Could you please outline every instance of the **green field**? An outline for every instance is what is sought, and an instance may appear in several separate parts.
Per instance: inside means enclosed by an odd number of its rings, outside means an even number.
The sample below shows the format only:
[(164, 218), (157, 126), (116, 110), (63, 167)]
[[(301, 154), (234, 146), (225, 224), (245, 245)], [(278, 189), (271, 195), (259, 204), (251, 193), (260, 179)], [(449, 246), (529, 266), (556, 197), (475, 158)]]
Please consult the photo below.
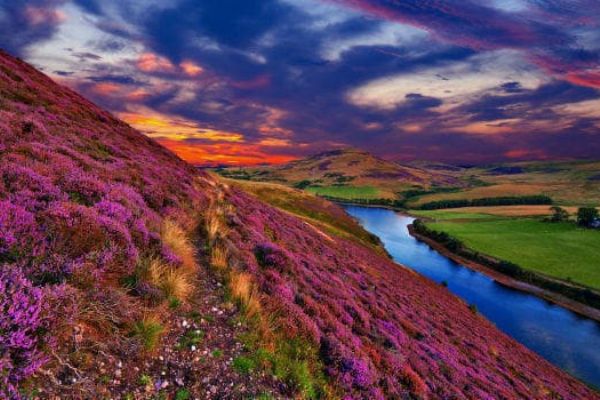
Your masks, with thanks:
[(318, 195), (350, 200), (355, 199), (376, 199), (381, 197), (380, 190), (372, 186), (319, 186), (317, 187), (309, 187), (305, 190)]
[(517, 218), (445, 211), (417, 212), (418, 215), (434, 219), (425, 223), (432, 229), (445, 232), (462, 241), (468, 248), (499, 259), (509, 261), (527, 269), (551, 276), (585, 285), (600, 290), (600, 231), (579, 228), (575, 223), (548, 223), (535, 218)]

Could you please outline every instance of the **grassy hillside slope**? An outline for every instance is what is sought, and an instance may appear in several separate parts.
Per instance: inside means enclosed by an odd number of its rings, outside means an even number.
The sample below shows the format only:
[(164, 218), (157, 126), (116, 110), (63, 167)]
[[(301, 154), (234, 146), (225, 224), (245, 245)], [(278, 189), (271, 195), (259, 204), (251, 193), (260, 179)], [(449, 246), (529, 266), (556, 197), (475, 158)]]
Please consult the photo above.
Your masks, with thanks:
[[(318, 229), (307, 229), (294, 217), (250, 199), (234, 188), (225, 189), (222, 220), (229, 220), (230, 232), (215, 244), (226, 249), (229, 268), (239, 269), (252, 278), (252, 287), (260, 288), (264, 306), (270, 313), (284, 316), (285, 331), (300, 335), (316, 347), (333, 382), (352, 398), (369, 399), (398, 398), (537, 398), (598, 396), (586, 389), (578, 394), (574, 381), (503, 334), (445, 289), (396, 264), (353, 241), (334, 237), (326, 238)], [(549, 384), (560, 378), (562, 387)], [(227, 218), (227, 213), (235, 214), (236, 219)]]
[(254, 168), (234, 168), (219, 170), (220, 174), (236, 179), (279, 183), (303, 188), (313, 193), (332, 198), (352, 200), (374, 200), (381, 199), (404, 200), (406, 208), (417, 208), (425, 203), (444, 200), (474, 199), (513, 196), (547, 195), (559, 204), (567, 206), (587, 206), (600, 204), (600, 161), (527, 162), (509, 163), (474, 167), (454, 166), (436, 163), (420, 162), (404, 165), (380, 159), (364, 151), (353, 149), (340, 149), (319, 154), (283, 165)]
[(224, 181), (239, 188), (246, 192), (255, 195), (258, 199), (301, 218), (311, 224), (321, 228), (325, 232), (345, 238), (355, 240), (362, 244), (370, 247), (379, 252), (384, 253), (378, 238), (368, 232), (355, 220), (351, 217), (339, 206), (298, 189), (289, 188), (278, 184), (258, 182), (239, 181), (228, 179)]

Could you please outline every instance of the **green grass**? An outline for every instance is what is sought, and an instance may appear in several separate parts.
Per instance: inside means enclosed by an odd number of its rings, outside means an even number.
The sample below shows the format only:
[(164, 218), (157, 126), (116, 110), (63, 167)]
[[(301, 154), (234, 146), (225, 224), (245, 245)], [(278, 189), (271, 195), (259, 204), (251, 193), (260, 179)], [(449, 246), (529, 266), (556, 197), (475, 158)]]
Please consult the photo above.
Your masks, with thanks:
[(500, 217), (488, 214), (476, 213), (470, 213), (457, 211), (435, 210), (411, 210), (410, 213), (416, 216), (438, 220), (445, 220), (443, 221), (452, 220), (496, 220), (502, 218)]
[(547, 275), (574, 282), (600, 290), (600, 270), (598, 262), (600, 251), (600, 232), (581, 228), (573, 223), (550, 223), (532, 218), (519, 218), (497, 217), (486, 215), (480, 218), (475, 218), (470, 214), (443, 212), (429, 212), (427, 216), (437, 219), (433, 222), (427, 222), (427, 226), (435, 230), (443, 231), (463, 242), (468, 248), (499, 259), (512, 262), (524, 268)]
[(325, 186), (321, 187), (309, 187), (305, 189), (314, 194), (350, 200), (355, 199), (376, 199), (381, 197), (380, 190), (373, 186)]
[(145, 350), (149, 351), (153, 351), (157, 346), (159, 342), (160, 338), (163, 333), (165, 329), (158, 321), (151, 319), (145, 319), (135, 323), (132, 328), (131, 335), (139, 339), (143, 346)]
[(242, 374), (249, 374), (255, 367), (255, 361), (249, 357), (239, 356), (233, 360), (233, 369)]

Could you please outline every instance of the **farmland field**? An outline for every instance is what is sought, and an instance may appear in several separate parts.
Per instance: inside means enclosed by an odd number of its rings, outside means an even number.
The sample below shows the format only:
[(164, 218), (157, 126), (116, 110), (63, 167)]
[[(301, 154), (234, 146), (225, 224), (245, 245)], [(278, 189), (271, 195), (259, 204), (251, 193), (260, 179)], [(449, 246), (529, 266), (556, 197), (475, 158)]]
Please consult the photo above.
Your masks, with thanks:
[(438, 231), (443, 231), (462, 241), (468, 248), (493, 257), (515, 263), (526, 269), (565, 280), (571, 280), (576, 283), (600, 290), (600, 232), (580, 228), (573, 223), (548, 223), (536, 218), (515, 218), (498, 215), (468, 212), (443, 210), (445, 211), (414, 212), (418, 215), (432, 219), (427, 222), (427, 226)]

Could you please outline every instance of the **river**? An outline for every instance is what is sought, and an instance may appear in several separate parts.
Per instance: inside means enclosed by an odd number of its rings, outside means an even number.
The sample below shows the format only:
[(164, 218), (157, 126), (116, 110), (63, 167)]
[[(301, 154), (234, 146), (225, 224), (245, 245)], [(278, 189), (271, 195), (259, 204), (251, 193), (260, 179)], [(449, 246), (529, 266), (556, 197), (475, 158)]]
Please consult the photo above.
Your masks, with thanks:
[(378, 236), (395, 261), (437, 282), (447, 282), (449, 290), (470, 304), (476, 305), (479, 312), (489, 319), (500, 329), (557, 366), (596, 388), (600, 388), (600, 324), (532, 295), (511, 289), (497, 283), (486, 275), (458, 264), (418, 241), (410, 235), (407, 227), (415, 219), (386, 209), (355, 206), (345, 206), (346, 211), (358, 220), (365, 229)]

